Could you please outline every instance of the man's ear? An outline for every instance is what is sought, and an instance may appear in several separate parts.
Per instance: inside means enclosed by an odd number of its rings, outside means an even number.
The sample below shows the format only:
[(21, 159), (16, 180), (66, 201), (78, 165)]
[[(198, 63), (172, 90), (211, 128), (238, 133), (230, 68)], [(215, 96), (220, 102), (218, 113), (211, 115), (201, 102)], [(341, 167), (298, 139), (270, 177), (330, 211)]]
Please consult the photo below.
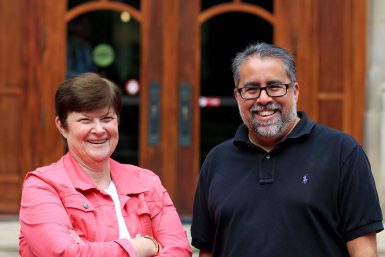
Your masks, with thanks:
[(56, 116), (55, 119), (55, 124), (57, 128), (64, 138), (67, 138), (67, 133), (65, 128), (63, 127), (61, 122), (58, 116)]
[(295, 82), (293, 89), (294, 91), (295, 100), (298, 105), (298, 103), (300, 88), (298, 82)]
[(239, 94), (236, 87), (235, 89), (234, 87), (234, 96), (237, 101), (238, 101)]

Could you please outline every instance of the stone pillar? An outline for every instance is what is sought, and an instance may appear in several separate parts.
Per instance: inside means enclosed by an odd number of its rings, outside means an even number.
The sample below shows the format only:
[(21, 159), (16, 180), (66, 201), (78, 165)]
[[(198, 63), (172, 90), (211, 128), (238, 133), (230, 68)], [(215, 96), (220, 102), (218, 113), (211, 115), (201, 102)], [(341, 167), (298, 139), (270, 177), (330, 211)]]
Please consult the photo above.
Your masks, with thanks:
[(372, 166), (373, 173), (376, 181), (377, 188), (383, 211), (385, 214), (385, 42), (385, 0), (368, 0), (368, 28), (367, 61), (366, 96), (364, 139), (364, 147)]

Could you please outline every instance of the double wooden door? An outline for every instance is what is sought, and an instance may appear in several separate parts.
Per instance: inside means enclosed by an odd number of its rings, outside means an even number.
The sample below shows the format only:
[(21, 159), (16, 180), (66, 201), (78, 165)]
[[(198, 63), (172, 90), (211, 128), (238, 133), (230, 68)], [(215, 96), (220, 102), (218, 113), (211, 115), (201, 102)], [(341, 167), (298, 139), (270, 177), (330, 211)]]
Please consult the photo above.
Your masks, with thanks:
[[(14, 1), (21, 6), (22, 13), (30, 22), (24, 26), (16, 44), (21, 50), (25, 41), (28, 47), (19, 54), (19, 58), (24, 60), (26, 73), (14, 71), (24, 79), (9, 83), (0, 80), (1, 113), (7, 113), (9, 106), (16, 105), (15, 115), (19, 118), (0, 130), (3, 135), (19, 127), (22, 137), (9, 133), (6, 141), (0, 144), (1, 150), (10, 149), (5, 157), (1, 157), (0, 189), (7, 196), (0, 200), (0, 212), (17, 212), (19, 192), (25, 172), (58, 159), (64, 153), (64, 145), (53, 123), (54, 111), (53, 95), (59, 83), (68, 76), (78, 55), (72, 51), (70, 40), (75, 34), (75, 27), (85, 20), (90, 29), (87, 36), (92, 65), (84, 70), (101, 72), (116, 82), (124, 92), (124, 106), (120, 128), (121, 138), (115, 157), (122, 162), (130, 162), (152, 170), (159, 174), (181, 215), (191, 215), (192, 200), (201, 163), (212, 146), (232, 136), (241, 121), (233, 96), (233, 83), (231, 73), (231, 61), (235, 54), (252, 42), (265, 41), (285, 47), (294, 53), (296, 59), (300, 86), (300, 109), (305, 110), (312, 119), (350, 133), (360, 141), (362, 136), (363, 89), (365, 70), (365, 41), (366, 1), (300, 0), (231, 0), (224, 1), (210, 0), (150, 0), (100, 1), (42, 0), (30, 5), (28, 0)], [(16, 165), (10, 164), (7, 159), (17, 157)], [(25, 112), (29, 118), (24, 119)]]

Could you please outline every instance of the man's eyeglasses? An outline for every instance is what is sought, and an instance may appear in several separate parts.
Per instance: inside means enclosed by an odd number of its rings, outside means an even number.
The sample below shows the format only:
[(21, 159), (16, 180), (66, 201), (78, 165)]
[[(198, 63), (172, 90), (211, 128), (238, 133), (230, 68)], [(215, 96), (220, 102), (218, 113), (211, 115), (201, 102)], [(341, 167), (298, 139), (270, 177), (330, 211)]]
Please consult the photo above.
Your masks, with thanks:
[(273, 97), (278, 97), (283, 96), (287, 94), (287, 91), (288, 87), (293, 83), (276, 83), (268, 85), (264, 87), (249, 85), (246, 86), (241, 88), (237, 88), (237, 90), (240, 95), (244, 100), (255, 99), (259, 98), (262, 90), (265, 90), (268, 96)]

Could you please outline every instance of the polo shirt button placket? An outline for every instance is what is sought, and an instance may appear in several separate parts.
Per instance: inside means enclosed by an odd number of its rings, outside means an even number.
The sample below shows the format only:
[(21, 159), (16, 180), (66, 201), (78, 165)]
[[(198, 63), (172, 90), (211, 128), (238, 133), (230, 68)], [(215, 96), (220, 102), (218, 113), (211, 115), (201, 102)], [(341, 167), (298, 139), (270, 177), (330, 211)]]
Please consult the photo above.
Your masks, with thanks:
[(269, 184), (274, 183), (274, 174), (275, 170), (274, 159), (270, 153), (265, 153), (265, 155), (261, 158), (263, 158), (260, 163), (259, 174), (259, 183), (262, 184)]

